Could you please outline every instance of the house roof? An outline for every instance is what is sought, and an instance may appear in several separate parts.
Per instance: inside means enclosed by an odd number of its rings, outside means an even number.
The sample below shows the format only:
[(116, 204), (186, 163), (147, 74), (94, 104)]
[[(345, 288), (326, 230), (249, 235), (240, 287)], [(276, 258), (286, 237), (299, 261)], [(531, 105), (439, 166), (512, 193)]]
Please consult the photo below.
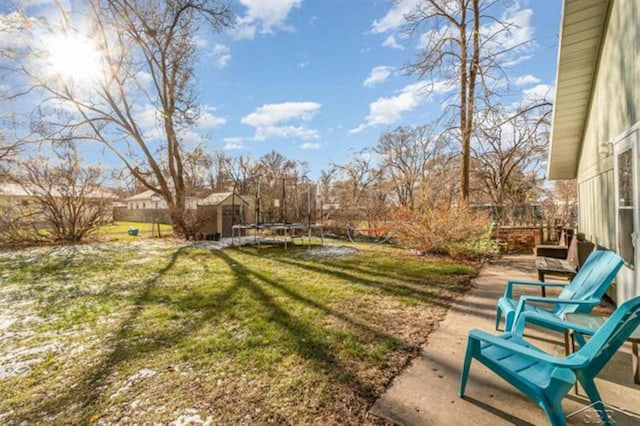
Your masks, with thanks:
[(571, 179), (576, 177), (579, 158), (585, 123), (588, 115), (593, 84), (597, 70), (600, 48), (605, 30), (610, 0), (565, 0), (563, 9), (557, 66), (555, 103), (554, 101), (551, 137), (547, 175), (548, 179)]
[[(32, 197), (42, 193), (43, 192), (35, 188), (31, 188), (26, 185), (22, 185), (14, 183), (0, 183), (0, 196), (17, 197)], [(96, 190), (88, 194), (88, 198), (116, 199), (115, 195), (107, 191), (101, 190)], [(54, 187), (51, 191), (51, 195), (55, 197), (60, 197), (62, 192), (55, 188)]]
[(124, 200), (127, 201), (139, 201), (152, 199), (157, 198), (161, 198), (161, 196), (156, 192), (152, 190), (147, 190), (143, 192), (135, 195)]
[[(222, 203), (232, 196), (234, 192), (223, 192), (221, 193), (213, 193), (201, 200), (198, 204), (201, 205), (218, 205)], [(248, 204), (246, 200), (241, 196), (236, 193), (235, 198), (244, 203)]]

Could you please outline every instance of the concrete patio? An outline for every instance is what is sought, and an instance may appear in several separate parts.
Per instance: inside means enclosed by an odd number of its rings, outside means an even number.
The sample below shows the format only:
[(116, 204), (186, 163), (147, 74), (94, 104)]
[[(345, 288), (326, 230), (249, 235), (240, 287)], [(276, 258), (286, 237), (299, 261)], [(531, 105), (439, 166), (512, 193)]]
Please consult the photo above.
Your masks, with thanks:
[[(465, 399), (457, 397), (461, 365), (464, 357), (468, 330), (478, 328), (496, 333), (494, 326), (496, 301), (503, 292), (506, 280), (510, 278), (536, 279), (532, 256), (509, 256), (485, 267), (475, 282), (475, 288), (466, 296), (454, 304), (439, 328), (431, 334), (421, 353), (402, 374), (397, 377), (387, 391), (372, 407), (372, 413), (398, 424), (411, 425), (452, 425), (546, 424), (547, 420), (540, 408), (479, 363), (473, 362)], [(616, 423), (622, 425), (640, 425), (640, 385), (634, 384), (632, 374), (631, 348), (628, 342), (601, 373), (597, 381), (600, 392)], [(572, 393), (564, 400), (563, 405), (569, 424), (599, 423), (593, 411), (588, 408), (589, 402), (581, 388), (578, 395)], [(525, 335), (533, 344), (556, 355), (564, 354), (563, 335), (529, 327)]]

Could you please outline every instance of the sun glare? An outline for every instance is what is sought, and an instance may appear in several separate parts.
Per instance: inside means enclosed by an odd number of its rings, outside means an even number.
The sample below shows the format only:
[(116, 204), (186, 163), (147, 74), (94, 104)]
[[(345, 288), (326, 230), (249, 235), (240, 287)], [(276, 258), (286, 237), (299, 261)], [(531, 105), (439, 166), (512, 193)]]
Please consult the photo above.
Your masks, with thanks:
[(76, 83), (85, 84), (94, 81), (101, 75), (102, 59), (100, 53), (96, 46), (89, 39), (76, 35), (64, 35), (50, 39), (48, 45), (49, 61), (54, 71), (66, 80), (71, 80)]

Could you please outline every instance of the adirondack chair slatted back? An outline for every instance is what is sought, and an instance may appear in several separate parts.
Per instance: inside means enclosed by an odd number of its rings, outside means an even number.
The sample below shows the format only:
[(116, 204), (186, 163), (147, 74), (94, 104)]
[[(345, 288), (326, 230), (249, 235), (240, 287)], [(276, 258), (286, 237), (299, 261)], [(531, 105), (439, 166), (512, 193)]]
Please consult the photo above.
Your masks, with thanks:
[(595, 377), (620, 347), (624, 343), (640, 324), (640, 295), (622, 304), (582, 348), (569, 357), (584, 357), (591, 360), (588, 365), (584, 370), (590, 375)]
[[(591, 253), (580, 270), (569, 285), (563, 289), (559, 296), (560, 299), (573, 300), (586, 300), (594, 298), (601, 299), (623, 264), (622, 258), (612, 251), (598, 250)], [(562, 318), (566, 313), (579, 312), (589, 312), (592, 308), (585, 305), (577, 305), (559, 304), (553, 313)]]

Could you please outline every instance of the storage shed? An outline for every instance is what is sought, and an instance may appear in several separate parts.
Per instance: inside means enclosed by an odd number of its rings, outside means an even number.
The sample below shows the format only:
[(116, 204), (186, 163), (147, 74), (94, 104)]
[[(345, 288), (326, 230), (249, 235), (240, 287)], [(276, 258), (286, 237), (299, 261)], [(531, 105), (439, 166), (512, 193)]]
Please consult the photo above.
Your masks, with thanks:
[(233, 192), (224, 192), (222, 193), (214, 193), (203, 199), (199, 202), (197, 208), (198, 216), (204, 223), (197, 238), (202, 239), (214, 236), (225, 238), (232, 237), (232, 225), (246, 223), (251, 214), (251, 204), (242, 196)]

